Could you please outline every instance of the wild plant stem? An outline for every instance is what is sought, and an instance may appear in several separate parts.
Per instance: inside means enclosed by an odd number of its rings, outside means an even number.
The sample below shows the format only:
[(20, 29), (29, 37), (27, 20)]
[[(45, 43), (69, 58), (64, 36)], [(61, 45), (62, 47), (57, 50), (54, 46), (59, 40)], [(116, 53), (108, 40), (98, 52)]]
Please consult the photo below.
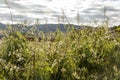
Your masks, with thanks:
[(12, 12), (7, 0), (5, 0), (5, 5), (6, 3), (8, 10), (9, 8), (10, 18), (13, 25), (13, 17)]

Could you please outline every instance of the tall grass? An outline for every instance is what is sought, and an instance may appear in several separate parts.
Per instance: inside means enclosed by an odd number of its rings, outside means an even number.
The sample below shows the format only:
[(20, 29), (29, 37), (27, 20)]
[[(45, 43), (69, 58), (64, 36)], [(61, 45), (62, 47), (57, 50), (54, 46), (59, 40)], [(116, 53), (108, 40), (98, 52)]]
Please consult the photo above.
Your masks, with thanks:
[(9, 5), (9, 4), (8, 0), (5, 0), (5, 5), (6, 3), (8, 10), (9, 8), (10, 18), (13, 25), (13, 17), (11, 9)]
[[(54, 42), (44, 39), (43, 38), (41, 42), (36, 41), (32, 42), (27, 41), (24, 36), (19, 31), (10, 29), (7, 32), (2, 44), (1, 43), (0, 64), (0, 79), (5, 80), (57, 80), (119, 80), (120, 78), (120, 37), (120, 33), (113, 30), (112, 31), (108, 28), (107, 30), (106, 27), (98, 27), (96, 28), (87, 28), (80, 30), (75, 30), (74, 28), (64, 33), (60, 31), (59, 30), (53, 33), (51, 34), (53, 34), (55, 38)], [(41, 36), (44, 36), (44, 32), (43, 35)]]

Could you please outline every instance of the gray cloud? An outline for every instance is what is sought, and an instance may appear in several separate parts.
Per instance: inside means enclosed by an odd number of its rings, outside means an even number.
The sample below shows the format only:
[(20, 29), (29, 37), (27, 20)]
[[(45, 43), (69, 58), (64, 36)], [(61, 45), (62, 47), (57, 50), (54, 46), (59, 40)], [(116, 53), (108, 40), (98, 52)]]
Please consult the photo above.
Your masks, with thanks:
[[(23, 19), (30, 18), (23, 15), (13, 15), (13, 18), (14, 20), (19, 19)], [(6, 13), (1, 13), (0, 16), (1, 18), (6, 19), (10, 19), (10, 15)]]
[(1, 6), (0, 4), (0, 8), (7, 8), (7, 6)]
[[(112, 0), (101, 0), (104, 1), (114, 1)], [(116, 1), (120, 1), (118, 0), (113, 0)]]
[(106, 11), (116, 12), (120, 12), (120, 9), (116, 9), (115, 7), (110, 6), (106, 6)]
[(28, 8), (30, 7), (26, 6), (13, 2), (9, 2), (11, 8), (17, 10), (23, 10), (21, 9), (25, 10), (30, 9)]
[(53, 1), (51, 0), (45, 0), (48, 1)]
[[(82, 11), (82, 13), (86, 15), (86, 16), (83, 17), (93, 18), (97, 18), (101, 19), (105, 16), (103, 16), (104, 12), (104, 7), (98, 7), (100, 8), (93, 7), (89, 7), (91, 8), (88, 8)], [(106, 6), (106, 13), (107, 17), (111, 18), (112, 17), (116, 17), (116, 15), (120, 14), (120, 9), (116, 9), (115, 7), (110, 6)], [(110, 13), (111, 12), (113, 13)], [(109, 13), (109, 14), (108, 15), (108, 13)]]
[(53, 14), (57, 14), (59, 12), (47, 10), (39, 9), (40, 10), (36, 10), (26, 11), (34, 14), (38, 14), (36, 15), (41, 14), (51, 14), (49, 13)]
[(4, 0), (0, 0), (0, 4), (2, 4), (6, 2)]
[[(39, 15), (42, 15), (40, 16), (43, 18), (37, 18), (40, 20), (48, 20), (57, 21), (59, 15), (59, 18), (62, 14), (62, 11), (58, 12), (53, 9), (51, 9), (46, 5), (48, 4), (44, 5), (40, 5), (36, 4), (38, 5), (33, 4), (29, 5), (24, 5), (14, 2), (17, 1), (22, 1), (20, 0), (9, 0), (9, 5), (13, 10), (17, 12), (17, 13), (21, 13), (21, 15), (19, 14), (19, 15), (15, 13), (13, 13), (13, 16), (14, 20), (23, 20), (27, 19), (32, 20), (35, 18), (27, 17), (27, 15), (25, 14), (24, 16), (24, 13), (28, 13)], [(86, 22), (90, 20), (87, 19), (91, 19), (92, 20), (94, 18), (102, 19), (103, 17), (104, 5), (102, 4), (91, 4), (88, 8), (84, 9), (81, 11), (79, 11), (82, 7), (78, 7), (80, 6), (76, 7), (76, 6), (81, 4), (82, 3), (78, 3), (74, 8), (69, 11), (70, 12), (66, 14), (69, 14), (65, 16), (69, 16), (68, 18), (69, 20), (74, 22), (75, 20), (76, 22), (76, 16), (70, 16), (76, 14), (77, 10), (76, 12), (75, 7), (79, 12), (80, 14), (80, 18), (82, 22)], [(120, 8), (113, 6), (115, 7), (111, 6), (107, 6), (106, 4), (106, 10), (109, 14), (108, 18), (109, 17), (120, 18), (120, 16), (116, 16), (120, 14)], [(4, 13), (4, 14), (0, 12), (0, 18), (4, 20), (7, 19), (5, 20), (10, 20), (9, 17), (10, 19), (10, 14), (8, 13)], [(5, 6), (1, 4), (5, 4), (5, 1), (4, 0), (0, 0), (0, 9), (8, 8)], [(113, 0), (101, 0), (102, 2), (107, 1), (113, 1)], [(48, 17), (42, 16), (43, 15), (50, 16)], [(117, 1), (116, 2), (120, 0), (115, 0), (114, 1), (114, 2)], [(51, 0), (45, 0), (48, 1), (53, 1)], [(66, 9), (65, 11), (67, 12)]]

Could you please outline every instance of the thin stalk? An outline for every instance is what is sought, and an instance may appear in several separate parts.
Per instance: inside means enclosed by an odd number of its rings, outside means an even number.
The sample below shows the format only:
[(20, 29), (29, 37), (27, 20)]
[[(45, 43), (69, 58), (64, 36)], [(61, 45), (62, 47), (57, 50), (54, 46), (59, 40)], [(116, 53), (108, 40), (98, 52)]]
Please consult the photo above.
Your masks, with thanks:
[(58, 15), (58, 28), (60, 31), (60, 17)]
[(78, 11), (77, 13), (77, 22), (79, 26), (80, 24), (80, 15)]
[(33, 60), (33, 80), (35, 80), (35, 53), (34, 51)]
[(68, 23), (69, 25), (70, 23), (66, 15), (65, 14), (63, 8), (62, 11), (63, 16), (62, 16), (64, 21), (65, 18)]
[(12, 12), (7, 0), (5, 0), (5, 4), (6, 4), (8, 9), (9, 9), (10, 14), (10, 18), (13, 25), (13, 17)]
[(103, 17), (103, 24), (107, 23), (106, 22), (106, 6), (104, 6), (104, 10), (103, 14), (104, 12)]

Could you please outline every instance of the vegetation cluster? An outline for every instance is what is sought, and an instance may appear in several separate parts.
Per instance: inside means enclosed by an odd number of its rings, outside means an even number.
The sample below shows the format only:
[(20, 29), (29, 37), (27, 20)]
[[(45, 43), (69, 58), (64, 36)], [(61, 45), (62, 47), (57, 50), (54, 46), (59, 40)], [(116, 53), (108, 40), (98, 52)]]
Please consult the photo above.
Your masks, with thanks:
[[(68, 29), (65, 34), (62, 31), (58, 30), (57, 31), (52, 33), (46, 38), (45, 33), (41, 33), (42, 39), (39, 43), (37, 38), (36, 36), (35, 41), (30, 41), (26, 40), (25, 36), (18, 29), (14, 29), (11, 27), (6, 31), (4, 32), (6, 36), (2, 39), (2, 43), (0, 45), (0, 80), (120, 80), (120, 34), (118, 26), (117, 29), (112, 29), (112, 30), (107, 27), (103, 26), (104, 27), (90, 28), (86, 28), (78, 30), (74, 29), (74, 25), (71, 31)], [(50, 41), (51, 35), (50, 37), (51, 34), (54, 35), (54, 41)]]

